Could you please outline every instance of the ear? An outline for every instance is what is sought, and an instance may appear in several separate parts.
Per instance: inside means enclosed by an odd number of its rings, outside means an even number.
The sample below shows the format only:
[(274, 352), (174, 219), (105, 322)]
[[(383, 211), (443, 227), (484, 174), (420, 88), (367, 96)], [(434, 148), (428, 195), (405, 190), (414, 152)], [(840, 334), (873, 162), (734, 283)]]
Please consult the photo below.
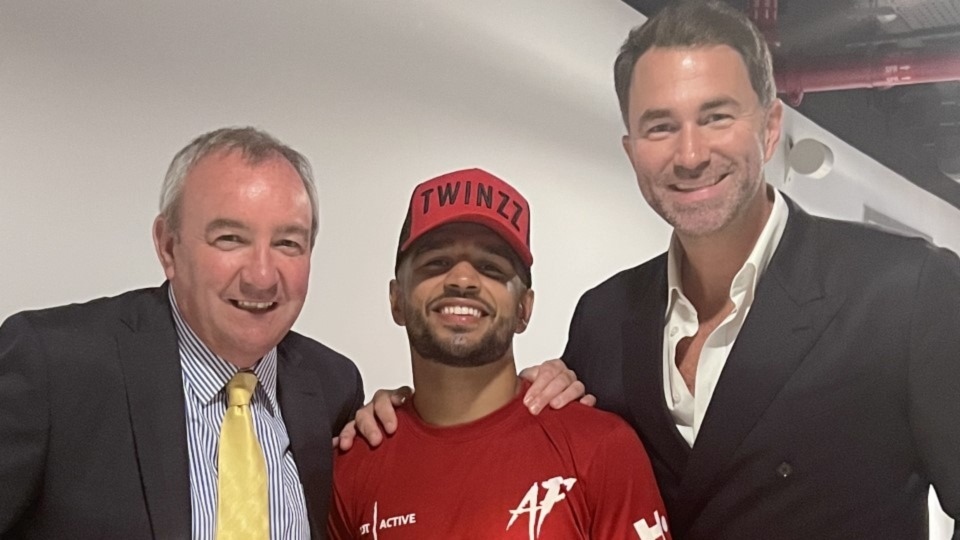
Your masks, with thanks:
[(528, 288), (521, 297), (518, 306), (518, 316), (517, 325), (515, 329), (515, 334), (521, 334), (526, 330), (532, 315), (534, 300), (534, 291)]
[(767, 111), (764, 129), (764, 163), (768, 162), (774, 154), (781, 136), (783, 112), (783, 105), (781, 100), (775, 98)]
[(392, 279), (389, 284), (389, 294), (392, 318), (397, 325), (401, 326), (405, 326), (405, 321), (402, 291), (397, 279)]
[(624, 135), (623, 135), (621, 140), (622, 146), (632, 167), (634, 163), (633, 152), (633, 145), (631, 141), (629, 133)]
[(167, 280), (172, 280), (175, 274), (175, 270), (174, 245), (176, 241), (176, 233), (171, 229), (163, 216), (159, 214), (154, 222), (152, 232), (156, 253), (164, 271), (165, 276)]

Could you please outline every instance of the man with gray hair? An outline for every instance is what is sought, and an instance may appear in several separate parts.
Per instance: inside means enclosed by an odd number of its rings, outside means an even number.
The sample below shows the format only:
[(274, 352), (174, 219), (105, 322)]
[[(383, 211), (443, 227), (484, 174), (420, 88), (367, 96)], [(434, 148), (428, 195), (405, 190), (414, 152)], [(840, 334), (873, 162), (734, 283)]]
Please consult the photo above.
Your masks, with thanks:
[(165, 179), (152, 237), (167, 280), (161, 287), (131, 291), (115, 297), (13, 315), (0, 328), (0, 537), (6, 538), (229, 539), (322, 538), (330, 499), (331, 440), (364, 401), (360, 375), (353, 362), (315, 341), (290, 331), (304, 304), (318, 223), (317, 197), (310, 165), (303, 156), (260, 130), (228, 127), (200, 136), (176, 155)]

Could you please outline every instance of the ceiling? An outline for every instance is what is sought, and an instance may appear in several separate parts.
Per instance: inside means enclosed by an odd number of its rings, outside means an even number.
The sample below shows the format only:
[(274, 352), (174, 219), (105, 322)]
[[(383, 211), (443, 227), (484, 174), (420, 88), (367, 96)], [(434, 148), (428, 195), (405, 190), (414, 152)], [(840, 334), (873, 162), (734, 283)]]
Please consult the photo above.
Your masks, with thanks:
[[(748, 13), (765, 33), (771, 46), (781, 98), (806, 116), (918, 186), (960, 209), (960, 0), (727, 0), (731, 5)], [(627, 4), (649, 17), (671, 0), (623, 0)]]

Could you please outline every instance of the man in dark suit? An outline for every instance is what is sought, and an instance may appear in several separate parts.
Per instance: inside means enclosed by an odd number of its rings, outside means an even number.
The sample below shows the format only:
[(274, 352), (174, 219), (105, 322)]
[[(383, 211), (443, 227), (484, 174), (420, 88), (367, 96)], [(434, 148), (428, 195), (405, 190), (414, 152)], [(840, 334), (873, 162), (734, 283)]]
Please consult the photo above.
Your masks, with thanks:
[[(672, 3), (628, 36), (615, 63), (615, 81), (627, 133), (622, 140), (644, 198), (675, 230), (667, 253), (614, 276), (582, 296), (574, 314), (563, 358), (597, 399), (598, 407), (618, 413), (636, 429), (649, 453), (667, 508), (672, 536), (679, 540), (768, 539), (927, 540), (927, 492), (932, 483), (946, 512), (960, 518), (960, 262), (955, 254), (920, 240), (900, 237), (856, 224), (812, 217), (765, 182), (762, 169), (773, 153), (780, 136), (782, 105), (776, 100), (770, 55), (762, 36), (743, 14), (712, 1)], [(358, 429), (369, 440), (377, 428), (371, 411), (357, 415)], [(378, 416), (385, 419), (386, 396), (379, 396)]]
[[(329, 500), (332, 461), (331, 440), (364, 401), (361, 380), (354, 363), (319, 343), (289, 330), (303, 306), (317, 227), (317, 198), (308, 160), (265, 133), (249, 128), (228, 128), (202, 135), (176, 155), (168, 171), (154, 228), (155, 246), (168, 281), (158, 288), (138, 290), (86, 303), (15, 314), (0, 326), (0, 538), (74, 538), (159, 539), (202, 538), (323, 538)], [(247, 430), (239, 436), (232, 430), (229, 441), (243, 441), (249, 468), (225, 474), (225, 456), (240, 451), (225, 443), (228, 423)], [(246, 384), (246, 398), (235, 398), (237, 388)], [(242, 518), (222, 520), (226, 508)]]
[(583, 295), (575, 312), (563, 358), (597, 398), (599, 407), (617, 412), (634, 426), (651, 456), (676, 539), (927, 539), (927, 490), (933, 484), (947, 513), (960, 518), (960, 262), (955, 254), (918, 239), (904, 238), (856, 224), (813, 217), (764, 182), (762, 167), (779, 141), (782, 107), (775, 95), (770, 56), (762, 37), (744, 15), (718, 2), (672, 4), (628, 36), (615, 63), (616, 86), (627, 133), (622, 140), (644, 198), (675, 229), (668, 253), (618, 274)]

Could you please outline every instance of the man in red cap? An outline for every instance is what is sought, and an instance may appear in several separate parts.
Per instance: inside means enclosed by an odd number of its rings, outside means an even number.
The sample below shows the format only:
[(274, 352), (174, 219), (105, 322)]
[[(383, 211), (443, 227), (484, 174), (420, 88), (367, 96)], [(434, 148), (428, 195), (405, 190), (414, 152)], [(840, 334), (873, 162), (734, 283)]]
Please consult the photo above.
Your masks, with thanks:
[(422, 183), (414, 190), (400, 237), (394, 278), (390, 284), (391, 311), (396, 324), (405, 327), (409, 338), (415, 394), (396, 411), (400, 429), (374, 450), (362, 439), (352, 451), (337, 456), (329, 531), (332, 538), (377, 538), (390, 528), (389, 538), (517, 538), (639, 538), (643, 540), (670, 539), (664, 508), (646, 453), (633, 430), (617, 416), (578, 404), (559, 410), (547, 409), (538, 416), (529, 414), (521, 399), (529, 383), (518, 378), (512, 346), (513, 335), (525, 331), (532, 312), (529, 203), (510, 185), (483, 170), (473, 169), (450, 173)]

